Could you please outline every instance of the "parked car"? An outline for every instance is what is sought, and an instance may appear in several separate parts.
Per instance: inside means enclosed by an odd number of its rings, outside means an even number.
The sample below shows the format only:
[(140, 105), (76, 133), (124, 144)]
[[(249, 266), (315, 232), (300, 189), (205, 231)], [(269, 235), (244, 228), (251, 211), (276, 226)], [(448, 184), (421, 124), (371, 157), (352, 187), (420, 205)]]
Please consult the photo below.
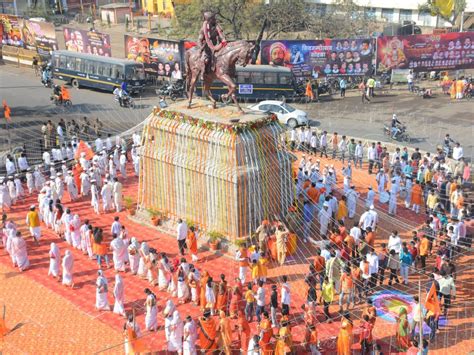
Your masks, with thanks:
[(308, 123), (307, 113), (301, 110), (295, 108), (289, 105), (282, 101), (270, 100), (266, 100), (258, 103), (247, 108), (255, 111), (275, 113), (280, 123), (285, 124), (292, 128), (302, 125), (307, 125)]

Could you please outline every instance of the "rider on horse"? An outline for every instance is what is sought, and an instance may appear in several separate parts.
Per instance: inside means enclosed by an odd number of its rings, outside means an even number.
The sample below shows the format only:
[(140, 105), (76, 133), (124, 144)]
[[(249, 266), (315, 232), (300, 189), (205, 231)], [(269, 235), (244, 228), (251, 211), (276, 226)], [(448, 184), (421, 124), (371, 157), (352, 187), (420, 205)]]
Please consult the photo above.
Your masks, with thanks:
[(221, 28), (217, 22), (215, 13), (209, 12), (204, 12), (204, 21), (199, 34), (199, 39), (202, 63), (202, 75), (210, 72), (214, 70), (215, 58), (215, 53), (217, 52), (227, 45), (227, 41)]

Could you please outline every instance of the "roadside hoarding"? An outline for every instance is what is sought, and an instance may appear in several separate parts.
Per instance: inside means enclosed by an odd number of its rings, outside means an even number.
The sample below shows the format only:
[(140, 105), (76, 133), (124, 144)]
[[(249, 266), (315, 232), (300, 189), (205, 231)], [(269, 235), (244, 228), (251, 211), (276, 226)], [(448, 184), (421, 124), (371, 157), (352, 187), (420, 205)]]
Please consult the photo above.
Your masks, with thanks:
[(260, 64), (271, 64), (281, 66), (289, 67), (296, 77), (311, 77), (353, 75), (363, 75), (371, 69), (373, 57), (373, 44), (371, 38), (363, 38), (359, 39), (335, 39), (313, 40), (284, 40), (262, 41), (261, 50)]
[(0, 33), (2, 40), (2, 45), (8, 45), (37, 51), (40, 56), (50, 56), (51, 52), (58, 49), (54, 25), (48, 22), (27, 20), (15, 16), (2, 14), (0, 17)]
[(144, 64), (145, 70), (149, 75), (171, 77), (175, 79), (182, 79), (183, 75), (183, 55), (184, 51), (182, 42), (145, 37), (138, 37), (125, 35), (124, 39), (125, 43), (125, 55), (127, 59), (131, 59)]
[(474, 68), (474, 33), (468, 32), (453, 32), (442, 34), (420, 35), (398, 36), (379, 37), (377, 41), (377, 72), (385, 72), (391, 69), (411, 69), (416, 72), (420, 72), (438, 70), (444, 70), (465, 69)]
[(108, 34), (92, 31), (82, 30), (66, 27), (63, 30), (65, 45), (66, 49), (71, 51), (108, 57), (112, 57), (110, 37)]

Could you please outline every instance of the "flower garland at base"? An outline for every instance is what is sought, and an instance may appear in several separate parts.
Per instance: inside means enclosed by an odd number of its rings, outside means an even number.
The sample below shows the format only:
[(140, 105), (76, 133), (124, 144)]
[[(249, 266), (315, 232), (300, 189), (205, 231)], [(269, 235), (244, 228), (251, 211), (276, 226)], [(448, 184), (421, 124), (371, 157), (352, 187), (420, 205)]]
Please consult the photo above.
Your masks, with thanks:
[(258, 129), (273, 123), (281, 126), (275, 114), (270, 114), (266, 117), (260, 118), (250, 122), (246, 122), (227, 124), (193, 117), (177, 112), (156, 108), (152, 111), (154, 115), (171, 120), (176, 121), (198, 127), (221, 132), (225, 132), (231, 134), (236, 134), (251, 130)]

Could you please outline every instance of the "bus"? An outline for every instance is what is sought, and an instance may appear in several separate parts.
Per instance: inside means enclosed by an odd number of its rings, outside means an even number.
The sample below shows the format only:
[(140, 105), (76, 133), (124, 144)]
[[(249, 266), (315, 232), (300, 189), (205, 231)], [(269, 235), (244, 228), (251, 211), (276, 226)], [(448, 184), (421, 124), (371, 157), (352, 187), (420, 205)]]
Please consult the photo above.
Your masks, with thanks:
[[(296, 95), (296, 80), (293, 74), (289, 68), (279, 66), (263, 65), (248, 65), (244, 67), (240, 66), (236, 66), (236, 74), (234, 79), (237, 86), (236, 93), (239, 100), (271, 100), (275, 99), (281, 101), (294, 98)], [(222, 82), (216, 81), (211, 86), (212, 95), (217, 98), (221, 95), (227, 93), (227, 89)], [(201, 80), (197, 84), (197, 88), (196, 92), (198, 96), (203, 96), (203, 85)]]
[(124, 81), (127, 85), (127, 91), (130, 93), (138, 93), (142, 91), (145, 85), (145, 73), (143, 64), (124, 59), (113, 58), (87, 54), (63, 50), (53, 51), (52, 57), (53, 77), (69, 82), (74, 88), (86, 87), (113, 92), (116, 87), (120, 87)]

